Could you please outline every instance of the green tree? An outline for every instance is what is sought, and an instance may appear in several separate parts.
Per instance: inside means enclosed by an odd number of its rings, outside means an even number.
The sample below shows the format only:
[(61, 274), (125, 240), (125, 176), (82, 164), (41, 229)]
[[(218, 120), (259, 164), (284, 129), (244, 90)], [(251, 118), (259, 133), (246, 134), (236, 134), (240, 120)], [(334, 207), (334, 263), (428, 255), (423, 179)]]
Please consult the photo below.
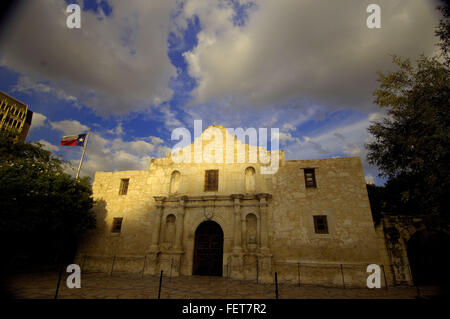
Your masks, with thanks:
[(449, 69), (445, 63), (441, 63), (437, 57), (429, 58), (421, 55), (414, 66), (410, 60), (394, 56), (394, 62), (400, 69), (387, 74), (379, 73), (379, 88), (374, 92), (375, 102), (381, 107), (386, 109), (386, 117), (382, 120), (373, 123), (368, 129), (374, 140), (367, 144), (369, 162), (375, 165), (381, 170), (381, 174), (387, 177), (386, 192), (391, 197), (386, 208), (404, 214), (448, 214), (447, 194), (449, 189), (450, 137), (449, 125), (450, 119), (450, 88)]
[(445, 0), (443, 6), (439, 6), (438, 8), (441, 12), (443, 17), (441, 18), (437, 29), (435, 33), (440, 39), (439, 45), (441, 50), (442, 57), (445, 59), (447, 67), (450, 65), (450, 11), (449, 0)]
[(43, 262), (56, 257), (63, 251), (67, 253), (70, 248), (66, 245), (62, 248), (63, 243), (67, 244), (86, 231), (95, 227), (95, 215), (90, 211), (93, 205), (92, 192), (88, 178), (77, 180), (64, 172), (63, 162), (48, 151), (44, 150), (39, 143), (22, 143), (5, 136), (0, 136), (0, 231), (2, 239), (3, 252), (10, 256), (19, 255), (35, 258), (34, 263), (44, 258)]

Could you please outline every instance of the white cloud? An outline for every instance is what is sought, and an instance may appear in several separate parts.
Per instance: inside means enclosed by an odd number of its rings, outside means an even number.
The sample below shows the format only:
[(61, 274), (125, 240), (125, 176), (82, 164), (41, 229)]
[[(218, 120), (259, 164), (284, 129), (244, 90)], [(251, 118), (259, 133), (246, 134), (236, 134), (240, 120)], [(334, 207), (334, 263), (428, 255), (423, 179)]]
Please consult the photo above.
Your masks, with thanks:
[(290, 123), (285, 123), (282, 128), (283, 130), (288, 131), (295, 131), (296, 129), (296, 127)]
[(56, 152), (59, 151), (59, 147), (43, 139), (39, 140), (39, 143), (42, 144), (44, 149), (52, 152)]
[[(368, 176), (373, 176), (378, 175), (377, 169), (372, 165), (367, 162), (367, 150), (364, 145), (370, 140), (370, 135), (367, 130), (370, 124), (371, 114), (366, 115), (368, 116), (358, 119), (346, 118), (345, 120), (329, 125), (319, 125), (318, 131), (314, 132), (309, 136), (303, 136), (299, 137), (299, 134), (292, 133), (290, 138), (283, 147), (286, 151), (286, 159), (302, 159), (331, 158), (344, 156), (357, 157), (361, 158), (364, 171)], [(301, 125), (296, 131), (302, 131)]]
[(153, 136), (152, 136), (148, 138), (151, 142), (153, 144), (158, 145), (164, 143), (164, 142), (161, 138)]
[(63, 90), (55, 88), (47, 84), (43, 83), (38, 83), (32, 79), (26, 76), (21, 76), (16, 84), (12, 88), (12, 92), (18, 92), (28, 94), (32, 94), (33, 92), (40, 93), (53, 94), (57, 99), (75, 103), (78, 99), (75, 97), (64, 92)]
[(363, 145), (359, 144), (347, 144), (343, 146), (343, 153), (350, 156), (358, 156), (362, 157), (362, 156), (364, 153), (364, 149)]
[(120, 136), (124, 134), (124, 129), (123, 131), (122, 123), (119, 123), (116, 128), (115, 133), (115, 134)]
[[(88, 143), (86, 150), (86, 156), (84, 160), (81, 175), (94, 177), (93, 176), (96, 171), (108, 171), (139, 170), (148, 169), (151, 157), (160, 157), (165, 155), (170, 149), (165, 146), (164, 142), (161, 138), (153, 136), (134, 141), (124, 141), (121, 136), (113, 139), (105, 138), (102, 132), (93, 130), (89, 136)], [(78, 134), (86, 131), (88, 127), (73, 119), (56, 122), (50, 122), (51, 127), (56, 130), (61, 131), (65, 134)], [(73, 169), (71, 173), (78, 167), (79, 159), (81, 155), (81, 147), (65, 147), (61, 149), (64, 153), (64, 157), (72, 163)], [(110, 134), (110, 132), (105, 133)]]
[(122, 123), (118, 123), (118, 124), (115, 129), (113, 129), (107, 130), (107, 133), (114, 135), (121, 136), (123, 136), (125, 133), (123, 129), (123, 127)]
[(204, 104), (188, 106), (183, 110), (186, 114), (183, 119), (183, 123), (191, 128), (194, 120), (202, 120), (204, 128), (213, 124), (219, 124), (229, 128), (247, 127), (260, 128), (279, 128), (280, 132), (288, 133), (293, 131), (298, 127), (310, 120), (319, 117), (324, 108), (314, 105), (299, 109), (295, 101), (289, 101), (288, 103), (276, 104), (271, 107), (260, 109), (252, 107), (246, 107), (231, 98), (229, 101), (223, 100)]
[(126, 142), (121, 139), (115, 139), (112, 143), (112, 148), (110, 148), (114, 151), (126, 151), (131, 154), (132, 153), (140, 155), (148, 154), (154, 151), (156, 146), (153, 144), (140, 140), (138, 141)]
[(171, 110), (169, 105), (166, 105), (162, 107), (161, 106), (160, 110), (163, 116), (164, 126), (167, 129), (172, 129), (183, 126), (183, 124), (176, 118), (177, 114), (177, 113), (172, 110)]
[(30, 130), (33, 130), (38, 128), (43, 127), (47, 125), (47, 118), (45, 115), (35, 112), (33, 112), (32, 122), (31, 125)]
[(377, 30), (368, 29), (366, 25), (368, 2), (351, 0), (329, 1), (295, 0), (256, 0), (256, 9), (251, 11), (246, 26), (233, 25), (233, 12), (230, 2), (186, 0), (184, 13), (186, 19), (197, 15), (203, 28), (198, 36), (198, 45), (185, 55), (190, 75), (197, 80), (198, 86), (194, 91), (195, 103), (202, 103), (231, 95), (242, 98), (245, 103), (268, 105), (291, 98), (302, 98), (305, 106), (312, 101), (335, 108), (372, 108), (373, 98), (371, 94), (376, 87), (376, 70), (385, 71), (392, 68), (390, 53), (402, 56), (415, 57), (420, 53), (431, 54), (435, 49), (434, 28), (437, 22), (437, 14), (434, 1), (412, 0), (399, 1), (383, 0), (377, 1), (382, 10), (382, 28)]
[(64, 121), (54, 122), (50, 122), (51, 127), (54, 129), (62, 131), (66, 135), (72, 135), (85, 133), (89, 128), (86, 126), (75, 120), (62, 120)]
[(146, 108), (152, 103), (158, 104), (171, 98), (172, 92), (168, 87), (169, 79), (177, 73), (171, 64), (167, 52), (167, 38), (172, 27), (170, 15), (175, 5), (175, 0), (130, 1), (110, 0), (113, 8), (112, 14), (106, 18), (102, 12), (82, 11), (82, 29), (67, 29), (66, 24), (66, 5), (64, 1), (56, 0), (46, 1), (24, 1), (4, 27), (6, 30), (0, 40), (0, 64), (24, 75), (15, 87), (16, 91), (26, 92), (53, 93), (61, 99), (76, 100), (93, 108), (98, 114), (122, 114)]
[(272, 137), (272, 141), (274, 138), (278, 138), (279, 140), (279, 144), (281, 145), (285, 145), (290, 142), (296, 142), (300, 144), (301, 142), (299, 138), (297, 138), (293, 137), (291, 133), (287, 133), (279, 132), (279, 133)]

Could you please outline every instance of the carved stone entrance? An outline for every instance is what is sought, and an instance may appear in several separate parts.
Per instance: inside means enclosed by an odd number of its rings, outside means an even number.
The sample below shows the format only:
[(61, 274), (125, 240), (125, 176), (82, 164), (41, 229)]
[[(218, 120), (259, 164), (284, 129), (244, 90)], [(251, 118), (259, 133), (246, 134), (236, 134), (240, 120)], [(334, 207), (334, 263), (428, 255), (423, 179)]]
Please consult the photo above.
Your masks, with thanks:
[(194, 259), (193, 268), (193, 275), (199, 275), (222, 276), (223, 248), (224, 235), (220, 225), (212, 221), (205, 221), (199, 225), (195, 233)]

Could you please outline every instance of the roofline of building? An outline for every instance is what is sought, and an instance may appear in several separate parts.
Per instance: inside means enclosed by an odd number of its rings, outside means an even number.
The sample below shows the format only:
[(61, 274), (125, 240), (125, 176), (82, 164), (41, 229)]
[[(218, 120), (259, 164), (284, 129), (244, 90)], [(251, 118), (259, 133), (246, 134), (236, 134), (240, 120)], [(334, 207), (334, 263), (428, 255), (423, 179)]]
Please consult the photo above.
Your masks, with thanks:
[(14, 97), (13, 97), (7, 93), (1, 90), (0, 91), (1, 93), (5, 95), (9, 98), (15, 101), (16, 102), (26, 106), (28, 110), (28, 104), (21, 101)]
[(360, 159), (361, 161), (361, 157), (357, 156), (342, 156), (340, 157), (319, 158), (304, 159), (292, 160), (285, 160), (285, 162), (296, 162), (313, 161), (332, 160), (337, 160), (356, 159)]

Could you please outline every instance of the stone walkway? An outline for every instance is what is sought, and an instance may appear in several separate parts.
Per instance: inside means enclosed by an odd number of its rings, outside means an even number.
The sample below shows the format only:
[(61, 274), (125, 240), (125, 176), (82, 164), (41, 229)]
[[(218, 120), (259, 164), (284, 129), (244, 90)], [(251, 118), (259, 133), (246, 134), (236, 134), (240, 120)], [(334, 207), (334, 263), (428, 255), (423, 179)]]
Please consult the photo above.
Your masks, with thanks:
[[(252, 282), (233, 280), (220, 277), (190, 276), (171, 277), (163, 277), (161, 299), (275, 299), (275, 284), (257, 284)], [(66, 285), (67, 274), (63, 274), (59, 294), (59, 299), (154, 299), (158, 298), (159, 277), (153, 276), (145, 276), (118, 274), (112, 276), (96, 273), (82, 274), (80, 289), (69, 289)], [(417, 290), (413, 287), (394, 287), (387, 289), (351, 289), (316, 287), (308, 286), (300, 287), (290, 284), (280, 284), (278, 290), (280, 299), (350, 299), (411, 299), (417, 297)], [(32, 299), (50, 299), (54, 298), (58, 277), (58, 273), (21, 274), (9, 279), (9, 288), (15, 298)], [(437, 288), (421, 288), (421, 295), (432, 297), (439, 293)]]

